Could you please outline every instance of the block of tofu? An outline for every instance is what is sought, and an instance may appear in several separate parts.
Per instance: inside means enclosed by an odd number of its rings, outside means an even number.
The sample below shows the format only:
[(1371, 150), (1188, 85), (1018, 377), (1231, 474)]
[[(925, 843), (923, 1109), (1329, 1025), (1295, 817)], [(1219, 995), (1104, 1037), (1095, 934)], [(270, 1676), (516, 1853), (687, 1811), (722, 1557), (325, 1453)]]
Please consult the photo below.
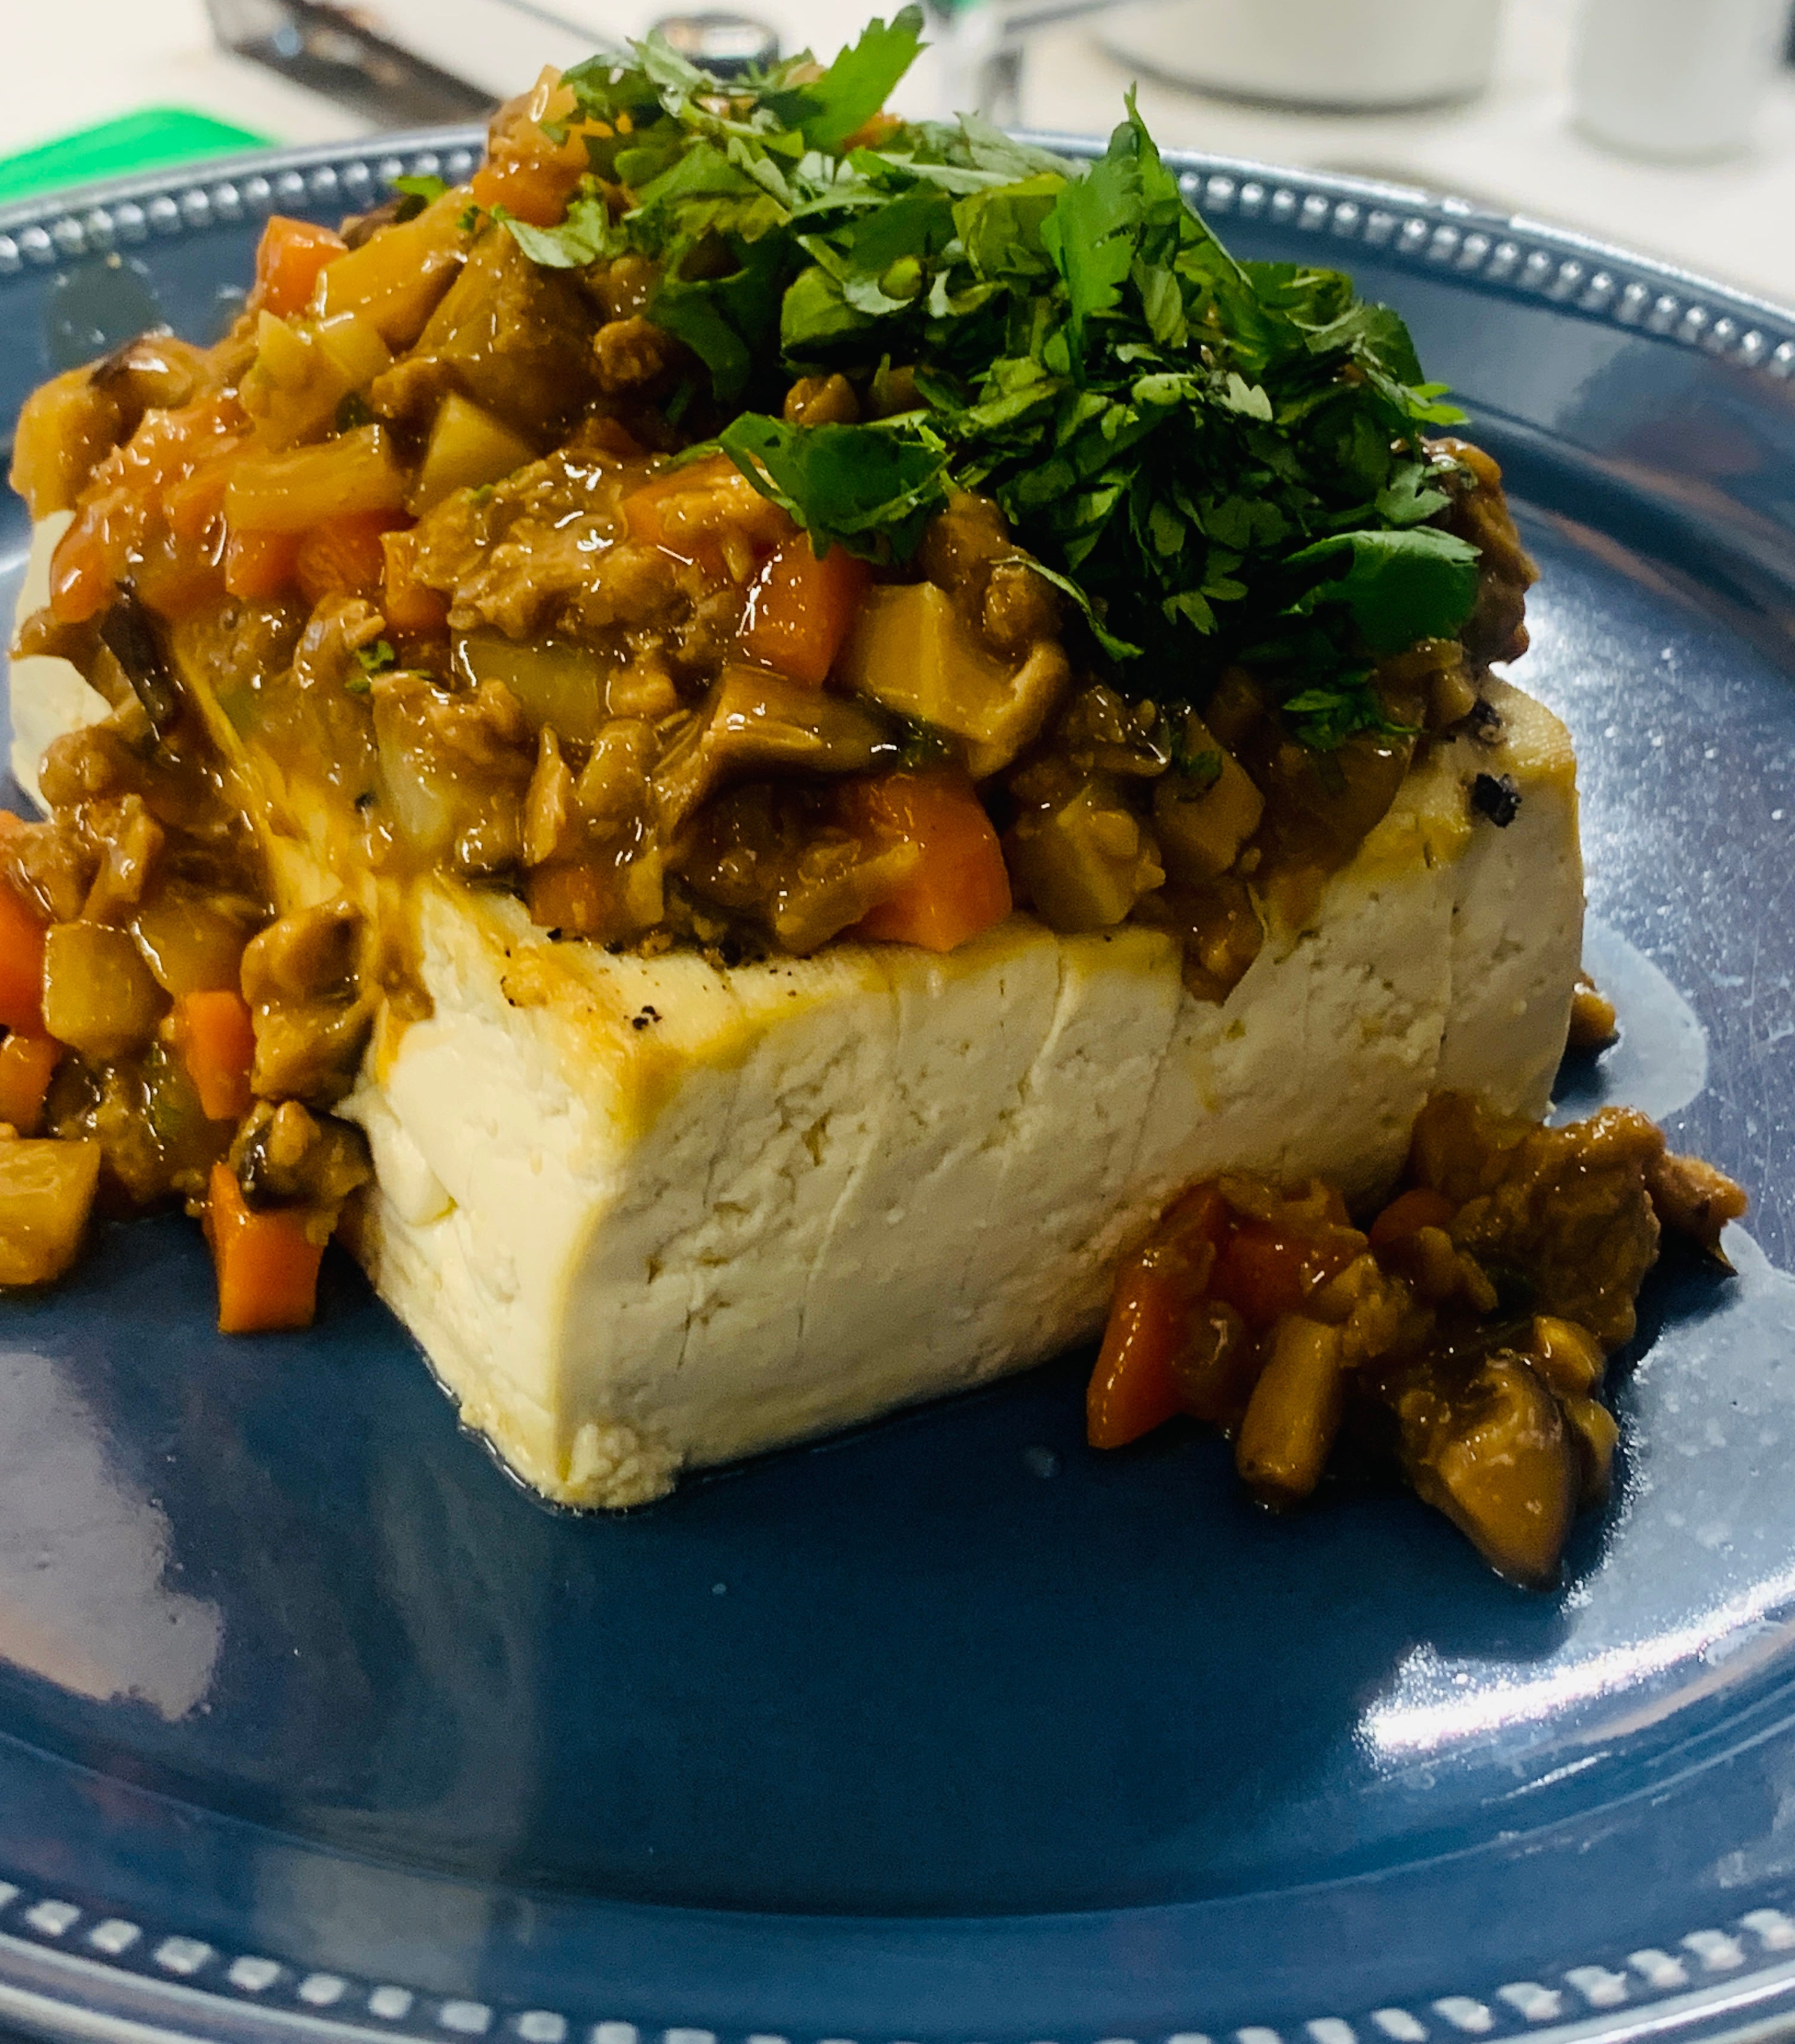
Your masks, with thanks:
[[(680, 1470), (730, 1461), (1023, 1369), (1098, 1331), (1118, 1261), (1183, 1184), (1229, 1167), (1293, 1178), (1324, 1173), (1353, 1193), (1373, 1193), (1395, 1174), (1425, 1097), (1440, 1085), (1476, 1090), (1508, 1112), (1542, 1113), (1563, 1043), (1581, 948), (1582, 896), (1574, 758), (1564, 727), (1524, 694), (1497, 684), (1501, 741), (1435, 745), (1302, 930), (1277, 930), (1225, 1003), (1199, 1002), (1183, 990), (1174, 943), (1144, 927), (1063, 937), (1020, 914), (944, 957), (900, 945), (833, 944), (812, 958), (718, 970), (690, 952), (646, 959), (548, 939), (510, 897), (436, 879), (410, 899), (429, 1019), (379, 1027), (344, 1112), (367, 1132), (378, 1181), (349, 1224), (352, 1247), (472, 1426), (535, 1490), (567, 1505), (625, 1507), (665, 1493)], [(94, 709), (59, 663), (14, 666), (14, 729), (33, 748)], [(1506, 828), (1473, 813), (1469, 790), (1478, 773), (1512, 775), (1522, 801)], [(330, 886), (289, 843), (272, 863), (286, 907)]]

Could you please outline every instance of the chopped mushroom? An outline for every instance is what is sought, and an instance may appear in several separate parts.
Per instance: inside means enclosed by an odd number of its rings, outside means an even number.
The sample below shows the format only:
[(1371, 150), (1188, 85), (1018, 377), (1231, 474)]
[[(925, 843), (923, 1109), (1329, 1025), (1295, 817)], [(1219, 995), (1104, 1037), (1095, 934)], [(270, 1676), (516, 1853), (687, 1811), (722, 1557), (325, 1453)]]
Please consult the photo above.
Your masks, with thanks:
[(1236, 1174), (1188, 1189), (1124, 1268), (1088, 1399), (1092, 1445), (1120, 1447), (1180, 1410), (1233, 1433), (1238, 1473), (1263, 1503), (1289, 1507), (1314, 1491), (1342, 1431), (1352, 1431), (1361, 1454), (1385, 1439), (1417, 1493), (1460, 1527), (1499, 1573), (1530, 1587), (1554, 1581), (1575, 1511), (1607, 1496), (1620, 1427), (1600, 1397), (1609, 1354), (1633, 1333), (1636, 1292), (1658, 1250), (1657, 1215), (1712, 1245), (1743, 1196), (1713, 1168), (1666, 1155), (1661, 1134), (1629, 1110), (1551, 1130), (1496, 1113), (1460, 1095), (1440, 1094), (1428, 1103), (1414, 1132), (1408, 1186), (1360, 1234), (1347, 1224), (1343, 1203), (1325, 1186), (1288, 1188)]
[(248, 945), (241, 964), (242, 990), (253, 1017), (256, 1046), (252, 1082), (256, 1094), (266, 1100), (296, 1099), (329, 1105), (349, 1090), (372, 1023), (372, 1003), (359, 983), (367, 932), (359, 912), (340, 901), (299, 911), (272, 922)]
[(676, 832), (719, 789), (750, 775), (780, 770), (837, 775), (863, 771), (881, 761), (895, 765), (899, 751), (886, 725), (867, 709), (767, 670), (734, 665), (724, 669), (698, 715), (663, 755), (652, 782), (656, 817), (664, 834)]

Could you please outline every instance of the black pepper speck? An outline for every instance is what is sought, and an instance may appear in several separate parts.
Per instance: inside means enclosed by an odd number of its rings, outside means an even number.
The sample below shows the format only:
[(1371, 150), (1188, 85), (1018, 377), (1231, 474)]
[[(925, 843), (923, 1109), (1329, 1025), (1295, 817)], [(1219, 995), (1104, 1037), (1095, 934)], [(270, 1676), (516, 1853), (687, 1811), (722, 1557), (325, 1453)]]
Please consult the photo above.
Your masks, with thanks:
[(1479, 774), (1473, 782), (1470, 794), (1472, 809), (1500, 828), (1506, 828), (1515, 820), (1523, 799), (1519, 788), (1512, 776)]

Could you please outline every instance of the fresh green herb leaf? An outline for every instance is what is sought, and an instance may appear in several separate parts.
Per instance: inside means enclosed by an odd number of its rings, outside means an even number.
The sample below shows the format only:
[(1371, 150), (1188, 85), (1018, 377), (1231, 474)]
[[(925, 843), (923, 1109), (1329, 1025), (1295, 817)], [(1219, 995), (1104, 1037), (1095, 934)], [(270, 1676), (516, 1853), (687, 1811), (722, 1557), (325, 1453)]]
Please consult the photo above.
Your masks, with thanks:
[(1424, 522), (1447, 508), (1451, 501), (1446, 492), (1432, 486), (1428, 466), (1418, 459), (1403, 463), (1393, 471), (1389, 481), (1374, 499), (1377, 514), (1394, 527), (1404, 528)]
[[(817, 537), (876, 559), (903, 559), (951, 490), (979, 490), (1000, 504), (1019, 544), (1088, 618), (1097, 651), (1121, 666), (1151, 662), (1155, 701), (1199, 705), (1224, 667), (1247, 667), (1300, 738), (1326, 750), (1357, 731), (1388, 729), (1369, 662), (1463, 624), (1475, 594), (1477, 554), (1436, 524), (1451, 503), (1424, 435), (1460, 415), (1421, 375), (1409, 331), (1393, 310), (1359, 300), (1344, 275), (1311, 265), (1237, 262), (1186, 202), (1132, 102), (1098, 162), (1082, 170), (976, 121), (899, 125), (848, 151), (920, 45), (921, 17), (912, 9), (869, 29), (821, 73), (802, 56), (744, 79), (715, 79), (655, 39), (563, 74), (577, 98), (594, 174), (557, 229), (502, 220), (529, 256), (548, 267), (577, 270), (628, 252), (654, 263), (658, 279), (645, 314), (688, 346), (729, 424), (720, 441), (754, 482)], [(878, 424), (799, 430), (776, 417), (793, 375), (840, 371)], [(689, 419), (702, 378), (679, 383), (671, 416)]]
[(391, 187), (401, 199), (396, 211), (396, 218), (402, 221), (414, 217), (450, 188), (444, 179), (433, 175), (406, 175), (391, 179)]
[(1435, 528), (1420, 527), (1405, 531), (1372, 530), (1339, 533), (1298, 551), (1289, 558), (1292, 570), (1339, 564), (1336, 574), (1313, 584), (1290, 605), (1288, 615), (1309, 616), (1320, 605), (1340, 603), (1349, 611), (1365, 645), (1375, 654), (1393, 654), (1426, 637), (1454, 637), (1469, 617), (1477, 596), (1478, 549), (1464, 540)]
[(1090, 595), (1075, 582), (1028, 555), (1013, 556), (1014, 563), (1025, 567), (1069, 597), (1081, 610), (1097, 644), (1110, 659), (1118, 661), (1137, 657), (1142, 649), (1108, 630)]
[(834, 543), (870, 560), (904, 560), (915, 550), (925, 523), (945, 501), (945, 449), (936, 437), (920, 425), (894, 427), (827, 425), (804, 428), (751, 413), (738, 417), (719, 437), (719, 444), (755, 489), (782, 507), (811, 536), (821, 555)]
[(357, 649), (356, 657), (362, 672), (360, 677), (352, 676), (347, 684), (352, 693), (365, 693), (367, 686), (367, 677), (390, 668), (395, 665), (397, 655), (391, 644), (382, 637), (373, 644)]
[(1192, 753), (1183, 749), (1181, 733), (1179, 741), (1174, 743), (1174, 759), (1180, 771), (1193, 783), (1199, 792), (1206, 791), (1220, 779), (1223, 770), (1223, 755), (1218, 748), (1205, 747)]
[(819, 79), (767, 94), (765, 102), (784, 125), (801, 133), (807, 146), (820, 150), (839, 148), (878, 113), (922, 48), (923, 13), (920, 6), (906, 6), (887, 24), (878, 18), (869, 22), (854, 45), (843, 50)]
[(613, 235), (605, 201), (594, 194), (575, 196), (563, 222), (552, 228), (541, 229), (521, 220), (502, 205), (493, 207), (491, 217), (510, 233), (526, 256), (542, 267), (562, 269), (580, 268), (620, 252), (621, 244)]
[(769, 236), (741, 248), (740, 267), (721, 276), (690, 281), (664, 271), (646, 310), (655, 324), (683, 340), (709, 370), (714, 394), (725, 404), (741, 400), (758, 367), (763, 366), (777, 333), (786, 252), (776, 237)]
[(1089, 322), (1117, 309), (1135, 257), (1128, 229), (1139, 186), (1134, 164), (1124, 137), (1132, 142), (1133, 130), (1126, 122), (1117, 129), (1108, 153), (1082, 178), (1063, 186), (1041, 227), (1041, 238), (1064, 283), (1068, 302), (1067, 333), (1074, 374), (1082, 369)]

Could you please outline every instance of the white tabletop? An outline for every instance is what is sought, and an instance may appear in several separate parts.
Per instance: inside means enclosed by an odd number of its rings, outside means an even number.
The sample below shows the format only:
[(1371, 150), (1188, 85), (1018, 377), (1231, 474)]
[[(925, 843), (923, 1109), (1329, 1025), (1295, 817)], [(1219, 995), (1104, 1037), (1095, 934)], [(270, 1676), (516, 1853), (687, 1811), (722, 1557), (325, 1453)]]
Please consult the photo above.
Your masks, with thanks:
[[(1578, 228), (1789, 303), (1795, 296), (1795, 72), (1778, 79), (1748, 152), (1725, 164), (1675, 170), (1625, 160), (1585, 141), (1570, 126), (1566, 79), (1571, 0), (1509, 0), (1497, 82), (1470, 107), (1401, 116), (1309, 116), (1243, 106), (1142, 80), (1140, 107), (1162, 144), (1389, 178)], [(152, 104), (184, 104), (288, 141), (330, 140), (364, 131), (347, 111), (213, 45), (202, 0), (7, 0), (7, 62), (0, 69), (0, 154)], [(1132, 73), (1103, 54), (1097, 29), (1088, 17), (1035, 35), (1023, 67), (1021, 117), (1030, 127), (1101, 133), (1113, 123)], [(751, 10), (781, 30), (789, 49), (810, 40), (826, 51), (851, 32), (862, 8), (833, 0), (759, 0)], [(672, 0), (580, 0), (588, 19), (636, 33)], [(938, 111), (939, 70), (927, 60), (904, 99), (911, 111)]]

